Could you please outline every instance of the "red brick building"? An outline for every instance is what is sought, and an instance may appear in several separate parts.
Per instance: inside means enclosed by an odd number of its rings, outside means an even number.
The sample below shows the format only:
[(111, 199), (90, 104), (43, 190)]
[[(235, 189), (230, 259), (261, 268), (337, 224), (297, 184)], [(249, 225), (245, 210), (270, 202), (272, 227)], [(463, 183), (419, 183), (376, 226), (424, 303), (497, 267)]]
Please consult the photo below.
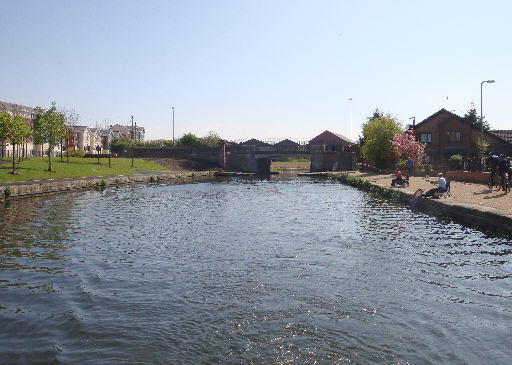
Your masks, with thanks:
[[(473, 125), (461, 117), (448, 111), (443, 108), (416, 125), (411, 127), (415, 130), (417, 140), (427, 144), (425, 151), (432, 164), (446, 164), (448, 159), (452, 155), (457, 154), (461, 155), (465, 158), (478, 158), (478, 150), (476, 142), (481, 139), (481, 129)], [(488, 151), (508, 154), (512, 154), (512, 143), (491, 132), (484, 131), (484, 140), (489, 144)]]
[(275, 144), (274, 145), (274, 150), (277, 151), (297, 151), (299, 148), (299, 144), (290, 140), (291, 139), (285, 139)]
[(339, 134), (334, 133), (326, 130), (322, 133), (309, 141), (310, 146), (316, 146), (321, 145), (329, 147), (332, 150), (348, 150), (355, 146), (355, 143), (347, 138)]

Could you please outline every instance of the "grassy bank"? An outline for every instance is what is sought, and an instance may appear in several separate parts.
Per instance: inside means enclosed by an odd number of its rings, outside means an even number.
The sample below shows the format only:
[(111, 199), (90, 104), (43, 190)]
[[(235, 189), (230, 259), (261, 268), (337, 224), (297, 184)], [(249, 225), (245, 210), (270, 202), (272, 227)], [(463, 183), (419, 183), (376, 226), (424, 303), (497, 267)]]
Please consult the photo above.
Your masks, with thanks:
[(60, 162), (60, 158), (56, 158), (52, 159), (52, 172), (47, 171), (48, 167), (48, 158), (33, 157), (16, 164), (16, 175), (12, 176), (12, 160), (8, 159), (3, 159), (0, 165), (0, 182), (6, 182), (49, 179), (82, 177), (88, 176), (128, 175), (137, 173), (140, 171), (167, 171), (168, 169), (156, 163), (139, 159), (134, 159), (134, 167), (131, 168), (131, 158), (111, 158), (111, 167), (108, 166), (108, 159), (100, 159), (99, 165), (97, 159), (91, 158), (70, 158), (68, 163), (64, 162)]

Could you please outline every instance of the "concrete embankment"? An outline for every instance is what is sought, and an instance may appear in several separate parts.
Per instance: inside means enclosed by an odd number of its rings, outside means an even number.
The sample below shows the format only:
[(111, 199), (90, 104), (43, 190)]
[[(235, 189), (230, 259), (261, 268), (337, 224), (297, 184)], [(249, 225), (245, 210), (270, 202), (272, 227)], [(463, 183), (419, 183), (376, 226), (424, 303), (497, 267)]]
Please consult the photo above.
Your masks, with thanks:
[(50, 180), (40, 180), (6, 183), (0, 183), (0, 199), (53, 193), (93, 188), (100, 188), (119, 185), (142, 183), (175, 182), (179, 182), (185, 179), (196, 178), (201, 178), (213, 176), (213, 172), (204, 172), (183, 173), (161, 172), (150, 172), (134, 175), (98, 176), (92, 177), (70, 178)]
[(362, 178), (338, 173), (311, 173), (309, 174), (300, 174), (303, 176), (320, 176), (333, 179), (345, 184), (364, 190), (374, 192), (393, 200), (399, 201), (409, 205), (413, 209), (417, 209), (425, 211), (430, 214), (442, 217), (447, 217), (466, 225), (475, 226), (484, 231), (492, 231), (501, 233), (512, 236), (512, 211), (505, 211), (479, 205), (465, 204), (449, 198), (445, 199), (415, 199), (413, 193), (402, 190), (381, 185)]

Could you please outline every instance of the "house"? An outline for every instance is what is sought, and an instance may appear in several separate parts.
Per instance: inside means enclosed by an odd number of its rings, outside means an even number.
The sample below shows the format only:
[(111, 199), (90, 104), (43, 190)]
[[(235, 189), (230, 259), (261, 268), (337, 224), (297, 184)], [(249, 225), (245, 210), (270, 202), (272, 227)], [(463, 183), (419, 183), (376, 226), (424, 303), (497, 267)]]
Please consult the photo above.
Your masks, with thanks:
[(116, 136), (122, 136), (126, 138), (132, 139), (135, 141), (144, 141), (145, 137), (145, 131), (144, 127), (140, 127), (135, 124), (133, 128), (130, 126), (126, 126), (118, 124), (110, 125), (108, 129), (111, 132)]
[(512, 130), (491, 130), (490, 132), (495, 135), (510, 143), (512, 143)]
[(72, 126), (71, 129), (74, 135), (73, 141), (74, 139), (73, 147), (74, 149), (81, 150), (85, 152), (89, 151), (91, 147), (90, 142), (91, 139), (90, 134), (89, 127), (85, 126)]
[(352, 149), (356, 144), (345, 136), (331, 132), (326, 130), (319, 135), (310, 140), (309, 143), (312, 146), (326, 146), (322, 148), (325, 149), (335, 151), (344, 151)]
[[(429, 162), (435, 164), (446, 164), (450, 156), (457, 154), (461, 155), (465, 158), (478, 158), (479, 153), (477, 143), (481, 137), (481, 129), (473, 125), (463, 118), (443, 108), (430, 116), (418, 124), (412, 126), (415, 132), (417, 140), (427, 144), (425, 150)], [(500, 153), (512, 153), (512, 143), (507, 141), (498, 134), (490, 132), (484, 131), (484, 141), (489, 144), (488, 150)]]
[(288, 139), (285, 139), (275, 144), (274, 145), (274, 150), (276, 151), (285, 152), (289, 152), (298, 151), (299, 147), (299, 144)]
[(240, 143), (240, 145), (245, 146), (254, 146), (254, 150), (261, 151), (271, 151), (272, 149), (272, 145), (259, 140), (253, 138), (247, 141)]
[(97, 128), (89, 128), (89, 135), (90, 139), (89, 144), (91, 147), (91, 151), (89, 152), (100, 152), (103, 148), (101, 132), (101, 130)]

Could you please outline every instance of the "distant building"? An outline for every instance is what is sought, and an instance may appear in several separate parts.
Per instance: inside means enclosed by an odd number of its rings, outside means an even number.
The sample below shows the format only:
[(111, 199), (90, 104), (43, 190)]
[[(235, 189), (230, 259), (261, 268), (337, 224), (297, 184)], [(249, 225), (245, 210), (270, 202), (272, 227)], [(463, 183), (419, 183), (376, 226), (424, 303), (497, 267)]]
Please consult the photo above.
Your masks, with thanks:
[(274, 150), (277, 151), (284, 152), (297, 151), (299, 148), (299, 144), (290, 140), (291, 139), (285, 139), (275, 144), (274, 145)]
[(272, 149), (272, 145), (268, 143), (258, 140), (253, 138), (247, 141), (240, 143), (240, 145), (245, 146), (250, 146), (254, 148), (254, 150), (259, 151), (271, 151)]
[[(14, 116), (21, 116), (30, 130), (33, 130), (34, 126), (38, 119), (38, 108), (13, 103), (0, 101), (0, 111), (8, 113)], [(48, 144), (34, 144), (32, 139), (30, 136), (22, 145), (17, 146), (15, 154), (17, 156), (40, 156), (47, 155), (48, 151)], [(12, 147), (9, 140), (0, 141), (0, 156), (12, 156)], [(56, 154), (60, 153), (60, 146), (56, 146), (53, 153)]]
[(491, 130), (490, 132), (495, 135), (510, 143), (512, 143), (512, 130)]
[(326, 150), (339, 151), (343, 151), (350, 150), (357, 144), (348, 138), (342, 135), (331, 132), (327, 130), (322, 133), (311, 140), (309, 142), (313, 149), (316, 149), (312, 146), (321, 146)]
[(145, 131), (144, 127), (136, 126), (132, 129), (131, 125), (126, 126), (118, 124), (109, 126), (108, 130), (114, 134), (118, 136), (122, 136), (126, 138), (132, 139), (135, 141), (145, 141)]
[(69, 147), (74, 149), (79, 150), (86, 152), (90, 150), (91, 146), (90, 141), (91, 140), (89, 127), (85, 126), (72, 126), (71, 129), (74, 135), (73, 141), (74, 141), (73, 145)]

